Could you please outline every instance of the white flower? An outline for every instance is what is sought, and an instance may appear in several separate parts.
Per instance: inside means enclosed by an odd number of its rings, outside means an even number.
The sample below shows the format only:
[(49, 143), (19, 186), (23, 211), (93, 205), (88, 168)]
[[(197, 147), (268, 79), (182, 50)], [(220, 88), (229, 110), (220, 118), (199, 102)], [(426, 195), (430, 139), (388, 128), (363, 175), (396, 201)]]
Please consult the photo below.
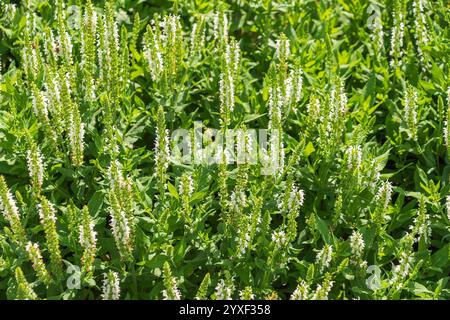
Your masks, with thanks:
[(291, 105), (293, 88), (293, 80), (291, 76), (288, 76), (285, 80), (284, 86), (285, 84), (285, 89), (283, 103), (285, 106)]
[(398, 13), (398, 9), (393, 11), (393, 26), (391, 34), (391, 48), (390, 53), (391, 57), (390, 66), (393, 67), (395, 66), (396, 59), (402, 58), (403, 54), (404, 28), (403, 14), (399, 12)]
[(230, 70), (228, 69), (227, 74), (221, 73), (219, 82), (220, 102), (221, 102), (220, 106), (220, 110), (222, 114), (228, 114), (228, 112), (233, 112), (234, 108), (235, 101), (234, 94), (234, 80)]
[(9, 190), (6, 190), (6, 199), (5, 203), (4, 203), (0, 197), (0, 209), (4, 210), (3, 211), (3, 214), (5, 218), (11, 225), (16, 221), (20, 221), (20, 217), (18, 208), (17, 207), (16, 202), (11, 193)]
[(32, 69), (34, 72), (34, 76), (37, 77), (37, 75), (39, 68), (38, 53), (37, 49), (33, 47), (32, 52), (32, 60), (33, 64)]
[(94, 231), (94, 227), (95, 227), (94, 223), (91, 221), (88, 226), (88, 231), (86, 234), (84, 228), (81, 224), (79, 227), (79, 241), (81, 245), (85, 248), (95, 247), (96, 243), (96, 238), (97, 232)]
[(177, 281), (175, 277), (171, 277), (171, 293), (172, 291), (174, 296), (172, 297), (168, 294), (167, 290), (163, 290), (162, 292), (164, 301), (165, 300), (181, 300), (181, 294), (177, 286)]
[(48, 100), (46, 96), (41, 92), (37, 92), (38, 97), (33, 94), (32, 99), (32, 101), (33, 111), (36, 117), (41, 117), (41, 115), (44, 119), (48, 120)]
[(450, 103), (450, 85), (447, 89), (447, 111), (445, 115), (445, 117), (443, 131), (445, 145), (450, 152), (450, 149)]
[(120, 296), (120, 288), (119, 277), (118, 273), (110, 271), (107, 275), (105, 272), (104, 277), (102, 289), (102, 294), (101, 296), (103, 300), (119, 300)]
[(195, 46), (196, 34), (198, 26), (197, 22), (196, 24), (195, 22), (192, 27), (190, 39), (190, 47), (191, 55), (195, 50)]
[(362, 151), (360, 146), (351, 146), (347, 149), (346, 153), (347, 157), (347, 167), (348, 171), (353, 172), (354, 172), (360, 169), (362, 161)]
[[(431, 223), (429, 219), (428, 215), (426, 215), (426, 220), (421, 223), (419, 223), (418, 234), (419, 238), (422, 237), (425, 241), (427, 244), (430, 240), (432, 230), (431, 227)], [(417, 217), (416, 219), (415, 217), (414, 222), (415, 223), (419, 221)]]
[(332, 245), (330, 245), (326, 244), (317, 254), (316, 259), (316, 264), (318, 264), (320, 268), (320, 270), (322, 273), (324, 269), (328, 268), (332, 259), (333, 248)]
[(117, 21), (114, 21), (113, 26), (113, 33), (114, 45), (117, 51), (121, 50), (120, 49), (119, 40), (119, 35), (118, 30)]
[(326, 300), (328, 299), (328, 295), (333, 286), (334, 283), (335, 282), (326, 280), (323, 284), (319, 284), (316, 289), (311, 299), (314, 300)]
[(297, 103), (300, 101), (303, 87), (303, 76), (302, 78), (303, 71), (300, 69), (299, 69), (294, 72), (293, 77), (297, 78), (296, 79), (296, 84), (295, 99), (295, 103)]
[(222, 28), (223, 36), (222, 34), (223, 38), (223, 39), (228, 40), (228, 27), (229, 29), (228, 23), (228, 19), (226, 14), (224, 12), (223, 17), (223, 24)]
[(415, 242), (419, 241), (419, 239), (423, 239), (425, 243), (429, 243), (431, 235), (432, 230), (431, 228), (431, 224), (429, 216), (427, 213), (426, 207), (424, 202), (422, 198), (419, 204), (418, 215), (414, 218), (413, 223), (410, 227), (411, 230), (413, 230), (412, 235), (415, 236)]
[(275, 57), (278, 59), (283, 59), (287, 60), (290, 56), (290, 42), (288, 38), (284, 36), (280, 39), (277, 39), (276, 42), (276, 48)]
[(222, 147), (219, 143), (217, 146), (216, 161), (216, 163), (221, 164), (227, 164), (231, 163), (232, 159), (232, 155), (230, 150), (224, 146)]
[(17, 8), (16, 4), (6, 4), (6, 3), (2, 5), (4, 10), (3, 14), (6, 19), (7, 23), (11, 23), (15, 16), (17, 9)]
[(397, 290), (399, 290), (403, 287), (404, 281), (409, 274), (410, 269), (413, 262), (413, 257), (408, 255), (406, 252), (402, 252), (402, 253), (399, 260), (399, 264), (394, 266), (392, 270), (393, 276), (390, 282)]
[[(48, 202), (47, 201), (49, 211), (47, 212), (43, 207), (42, 204), (38, 204), (38, 208), (40, 220), (43, 225), (46, 225), (46, 221), (51, 221), (56, 222), (56, 217), (55, 210), (52, 203)], [(48, 216), (47, 215), (48, 212)]]
[(313, 120), (318, 119), (321, 113), (321, 105), (320, 101), (317, 97), (313, 96), (311, 96), (310, 100), (307, 106), (307, 112), (308, 114)]
[(117, 242), (122, 243), (126, 246), (131, 240), (131, 231), (127, 217), (124, 211), (122, 210), (116, 210), (118, 211), (112, 210), (115, 211), (111, 216), (111, 221), (110, 223), (112, 230), (113, 235)]
[(93, 34), (95, 32), (97, 24), (97, 20), (98, 20), (96, 11), (92, 11), (92, 15), (90, 16), (87, 15), (87, 11), (85, 11), (83, 17), (83, 21), (85, 26), (88, 26), (92, 29), (90, 30)]
[(42, 156), (37, 146), (32, 148), (32, 149), (27, 151), (27, 164), (30, 177), (34, 188), (40, 190), (43, 184), (44, 166)]
[(191, 175), (184, 175), (181, 180), (180, 184), (179, 185), (179, 194), (188, 198), (190, 198), (192, 195), (194, 191), (193, 180)]
[(240, 255), (244, 255), (246, 252), (249, 246), (251, 240), (250, 233), (250, 228), (239, 231), (240, 236), (239, 236), (237, 240), (238, 240), (239, 253)]
[(230, 208), (236, 212), (241, 212), (246, 206), (247, 208), (247, 197), (244, 191), (240, 190), (235, 190), (231, 193), (230, 197), (230, 201), (229, 202)]
[(376, 193), (375, 199), (377, 203), (377, 205), (383, 209), (383, 211), (386, 211), (389, 204), (391, 200), (392, 192), (392, 186), (390, 182), (388, 181), (384, 181), (378, 190), (377, 195)]
[(85, 131), (84, 128), (84, 124), (81, 120), (78, 112), (71, 111), (69, 118), (69, 125), (70, 123), (69, 132), (69, 139), (71, 151), (72, 164), (76, 165), (81, 165), (83, 161), (84, 139), (84, 135)]
[(278, 248), (280, 248), (286, 245), (288, 241), (288, 240), (284, 231), (282, 230), (278, 230), (280, 231), (274, 231), (272, 234), (271, 238), (272, 240)]
[(222, 278), (218, 283), (215, 288), (215, 294), (216, 300), (232, 300), (232, 296), (234, 289), (232, 286), (228, 286), (226, 285), (224, 280)]
[(303, 205), (304, 199), (304, 191), (300, 189), (296, 188), (298, 187), (294, 185), (290, 193), (288, 203), (288, 210), (291, 211), (295, 210)]
[(278, 196), (278, 203), (277, 205), (279, 210), (286, 210), (289, 212), (294, 212), (298, 210), (303, 204), (304, 200), (304, 191), (300, 189), (295, 185), (293, 184), (290, 191), (289, 190), (288, 196), (284, 193), (280, 193)]
[(382, 22), (381, 18), (377, 15), (373, 21), (372, 25), (371, 26), (372, 31), (371, 35), (371, 39), (376, 45), (378, 52), (376, 53), (378, 57), (380, 56), (383, 51), (384, 47), (384, 34)]
[(291, 294), (290, 299), (291, 300), (307, 300), (309, 295), (309, 286), (305, 281), (301, 281), (297, 286), (293, 293)]
[(339, 111), (341, 115), (345, 114), (347, 107), (348, 100), (347, 95), (345, 91), (345, 85), (343, 81), (342, 81), (339, 86), (339, 101), (340, 103), (339, 108), (340, 106)]
[(65, 31), (57, 37), (57, 40), (59, 48), (61, 48), (63, 54), (65, 59), (68, 64), (73, 64), (72, 55), (73, 46), (71, 38), (68, 32), (66, 31)]
[(365, 243), (361, 233), (357, 231), (353, 231), (352, 235), (350, 237), (350, 242), (351, 250), (352, 254), (359, 258), (361, 257), (364, 251)]
[(270, 88), (269, 89), (269, 99), (268, 103), (269, 111), (269, 129), (274, 130), (274, 129), (278, 129), (281, 124), (282, 116), (282, 108), (283, 98), (282, 98), (280, 89), (278, 88), (276, 92), (275, 91), (272, 87)]
[(17, 207), (16, 202), (6, 184), (4, 177), (0, 174), (0, 211), (2, 211), (6, 221), (9, 223), (14, 234), (15, 240), (19, 240), (22, 243), (24, 243), (26, 237), (25, 232), (21, 224), (20, 218), (19, 211)]
[(219, 15), (216, 11), (216, 13), (214, 13), (213, 24), (213, 31), (214, 39), (219, 39)]
[(25, 248), (28, 253), (34, 269), (42, 263), (42, 256), (39, 247), (40, 246), (36, 243), (32, 243), (30, 240), (26, 245), (26, 247)]
[(417, 42), (417, 47), (420, 59), (423, 60), (422, 46), (426, 46), (429, 42), (427, 29), (426, 20), (423, 10), (423, 4), (422, 0), (415, 0), (413, 3), (413, 13), (415, 18), (414, 20), (415, 30), (414, 34)]
[(269, 142), (270, 149), (266, 159), (263, 153), (264, 158), (263, 159), (265, 165), (278, 174), (280, 174), (283, 172), (285, 161), (285, 155), (284, 144), (282, 140), (282, 131), (278, 129), (270, 129), (270, 133)]
[(233, 51), (233, 55), (234, 59), (233, 64), (234, 68), (233, 70), (235, 74), (238, 72), (240, 60), (240, 47), (238, 43), (239, 42), (234, 41), (231, 43), (231, 47)]
[(170, 159), (170, 149), (169, 134), (169, 130), (167, 129), (166, 128), (164, 132), (160, 133), (157, 126), (156, 130), (155, 145), (154, 152), (155, 150), (155, 163), (157, 168), (162, 168), (166, 169), (169, 167)]
[(446, 204), (447, 216), (450, 221), (450, 196), (449, 194), (446, 198)]

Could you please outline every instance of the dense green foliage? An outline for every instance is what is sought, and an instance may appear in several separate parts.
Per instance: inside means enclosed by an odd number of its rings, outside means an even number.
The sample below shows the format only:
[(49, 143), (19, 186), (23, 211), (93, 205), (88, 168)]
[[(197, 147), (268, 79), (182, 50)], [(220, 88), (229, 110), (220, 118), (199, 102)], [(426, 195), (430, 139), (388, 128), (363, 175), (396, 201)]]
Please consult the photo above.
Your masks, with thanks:
[[(200, 0), (156, 1), (24, 0), (19, 3), (2, 0), (0, 10), (0, 291), (0, 299), (332, 299), (449, 299), (450, 245), (450, 7), (447, 1), (412, 0), (378, 1), (352, 0), (235, 0), (226, 2)], [(175, 149), (171, 134), (179, 129), (186, 129), (195, 150), (195, 126), (198, 121), (210, 129), (268, 129), (280, 148), (270, 149), (268, 156), (280, 155), (280, 166), (271, 174), (262, 174), (262, 163), (172, 162)], [(248, 150), (250, 137), (245, 136), (243, 144)], [(228, 154), (220, 148), (220, 161)]]

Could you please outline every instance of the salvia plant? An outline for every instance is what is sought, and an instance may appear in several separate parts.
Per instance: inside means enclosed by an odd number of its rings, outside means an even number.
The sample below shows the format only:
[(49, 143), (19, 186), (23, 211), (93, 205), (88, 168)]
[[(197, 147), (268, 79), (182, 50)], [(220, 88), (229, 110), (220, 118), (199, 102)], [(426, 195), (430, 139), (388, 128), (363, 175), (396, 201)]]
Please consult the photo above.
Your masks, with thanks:
[(382, 1), (214, 1), (198, 0), (149, 2), (132, 0), (3, 1), (0, 7), (0, 299), (192, 299), (203, 300), (256, 299), (311, 300), (338, 299), (450, 299), (450, 70), (449, 39), (450, 9), (445, 1), (408, 0)]
[(113, 271), (109, 271), (108, 273), (104, 273), (104, 278), (102, 284), (102, 292), (101, 296), (103, 300), (118, 300), (120, 297), (120, 279), (118, 273)]
[(49, 274), (43, 261), (42, 255), (38, 244), (36, 243), (32, 243), (33, 242), (28, 242), (25, 248), (28, 253), (29, 259), (32, 263), (32, 266), (36, 273), (38, 279), (42, 282), (48, 285), (51, 281), (51, 278)]
[(96, 246), (97, 241), (96, 237), (97, 233), (94, 229), (95, 229), (95, 224), (92, 218), (89, 213), (89, 209), (86, 205), (82, 210), (82, 214), (81, 221), (79, 228), (79, 242), (83, 249), (83, 255), (81, 261), (86, 271), (90, 271), (96, 256), (97, 247)]

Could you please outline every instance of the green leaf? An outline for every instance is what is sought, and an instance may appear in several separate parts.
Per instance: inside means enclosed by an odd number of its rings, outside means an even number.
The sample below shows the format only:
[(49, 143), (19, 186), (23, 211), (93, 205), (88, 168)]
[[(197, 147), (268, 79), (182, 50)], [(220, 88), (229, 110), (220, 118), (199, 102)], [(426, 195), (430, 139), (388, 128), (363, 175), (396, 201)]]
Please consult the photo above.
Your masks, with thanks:
[(447, 244), (439, 250), (433, 254), (431, 255), (431, 259), (433, 266), (441, 268), (448, 267), (446, 268), (450, 267), (450, 244)]
[(178, 193), (176, 189), (173, 185), (172, 183), (168, 182), (167, 182), (169, 194), (177, 199), (179, 199), (179, 197)]
[(324, 220), (317, 216), (316, 215), (315, 221), (316, 219), (316, 228), (319, 232), (321, 235), (324, 242), (328, 244), (332, 244), (331, 237), (329, 230), (329, 224)]
[(313, 142), (309, 142), (306, 146), (303, 152), (305, 156), (306, 157), (307, 157), (315, 151), (315, 149), (312, 143)]
[(103, 191), (96, 191), (89, 201), (88, 204), (89, 211), (92, 216), (97, 216), (101, 209), (103, 204), (105, 195)]

